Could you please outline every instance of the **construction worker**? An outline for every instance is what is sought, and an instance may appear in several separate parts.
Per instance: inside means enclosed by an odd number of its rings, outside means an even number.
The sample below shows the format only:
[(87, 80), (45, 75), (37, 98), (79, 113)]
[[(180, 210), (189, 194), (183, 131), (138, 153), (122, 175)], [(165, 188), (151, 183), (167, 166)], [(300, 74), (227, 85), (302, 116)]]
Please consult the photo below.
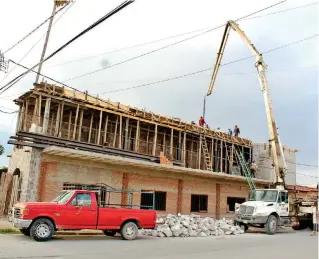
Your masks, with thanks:
[(228, 129), (228, 135), (231, 136), (232, 136), (232, 132), (233, 133), (231, 129)]
[(240, 132), (240, 130), (237, 125), (235, 125), (234, 132), (234, 136), (237, 137), (239, 136)]
[(206, 123), (202, 115), (199, 120), (199, 126), (203, 127), (205, 125), (203, 124), (207, 124)]

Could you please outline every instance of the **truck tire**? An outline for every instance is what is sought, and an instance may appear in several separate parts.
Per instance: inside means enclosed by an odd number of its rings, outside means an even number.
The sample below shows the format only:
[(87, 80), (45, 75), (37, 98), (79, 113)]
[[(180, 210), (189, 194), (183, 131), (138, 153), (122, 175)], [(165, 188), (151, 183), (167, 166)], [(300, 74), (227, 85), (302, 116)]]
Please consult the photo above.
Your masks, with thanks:
[(299, 224), (300, 225), (296, 226), (291, 227), (295, 230), (302, 230), (306, 229), (309, 225), (309, 221), (301, 220), (300, 222), (299, 220)]
[(247, 225), (243, 224), (239, 226), (241, 227), (240, 228), (246, 233), (247, 232), (249, 227)]
[(30, 234), (31, 238), (35, 240), (35, 241), (42, 242), (50, 240), (52, 238), (54, 231), (54, 226), (52, 222), (48, 219), (44, 218), (40, 218), (33, 222), (33, 223), (30, 229)]
[(272, 215), (270, 215), (267, 220), (267, 221), (265, 225), (265, 229), (266, 233), (270, 235), (274, 235), (276, 232), (278, 225), (278, 221), (276, 216)]
[(103, 230), (103, 233), (107, 236), (115, 236), (117, 232), (118, 231), (112, 230)]
[(30, 229), (20, 229), (20, 231), (23, 235), (28, 236), (30, 236)]
[(120, 231), (121, 235), (124, 240), (133, 240), (137, 237), (138, 233), (138, 229), (137, 225), (133, 222), (126, 222), (122, 227)]

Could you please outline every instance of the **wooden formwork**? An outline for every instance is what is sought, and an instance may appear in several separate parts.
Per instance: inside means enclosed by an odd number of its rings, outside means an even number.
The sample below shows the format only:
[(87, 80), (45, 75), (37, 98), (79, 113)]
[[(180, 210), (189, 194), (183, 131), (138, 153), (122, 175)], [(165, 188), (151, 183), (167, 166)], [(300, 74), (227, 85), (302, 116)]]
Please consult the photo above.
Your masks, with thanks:
[(7, 215), (9, 208), (11, 208), (14, 204), (20, 200), (22, 178), (18, 175), (14, 175), (6, 173), (1, 175), (0, 180), (0, 216)]

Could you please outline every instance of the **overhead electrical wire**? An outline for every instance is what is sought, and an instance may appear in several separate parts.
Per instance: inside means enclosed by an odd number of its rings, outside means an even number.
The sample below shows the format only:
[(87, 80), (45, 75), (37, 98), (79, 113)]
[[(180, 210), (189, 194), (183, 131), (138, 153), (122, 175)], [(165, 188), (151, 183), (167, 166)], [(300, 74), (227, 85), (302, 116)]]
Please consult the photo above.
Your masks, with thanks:
[(45, 62), (50, 59), (65, 48), (66, 47), (79, 38), (112, 16), (130, 4), (134, 2), (134, 0), (127, 0), (121, 4), (111, 11), (102, 17), (94, 23), (78, 34), (60, 47), (43, 60), (35, 65), (27, 71), (21, 74), (2, 87), (0, 89), (1, 90), (0, 94), (1, 94), (10, 88), (32, 70), (38, 66), (39, 65)]
[[(189, 37), (169, 44), (155, 49), (147, 52), (128, 59), (114, 64), (110, 66), (95, 70), (75, 77), (64, 80), (62, 82), (66, 82), (84, 77), (110, 68), (116, 66), (123, 64), (142, 57), (149, 55), (162, 50), (176, 45), (181, 43), (198, 37), (223, 27), (226, 24), (222, 24), (220, 25), (215, 27), (207, 30), (205, 31)], [(278, 5), (286, 1), (287, 0), (283, 0), (285, 1), (282, 1), (267, 7), (254, 12), (246, 15), (239, 18), (235, 19), (235, 21), (239, 21), (255, 14), (263, 11)]]
[[(48, 28), (47, 30), (39, 39), (24, 55), (18, 62), (19, 63), (21, 63), (26, 57), (36, 46), (42, 39), (47, 33), (49, 30)], [(53, 23), (52, 27), (62, 18), (73, 5), (76, 1), (77, 0), (73, 0), (75, 1), (72, 1), (70, 6), (66, 9), (64, 13), (62, 13), (60, 17)], [(1, 84), (16, 68), (16, 66), (14, 66), (6, 75), (0, 82)], [(70, 2), (65, 6), (63, 8), (70, 4)], [(57, 13), (56, 11), (55, 16)], [(9, 62), (11, 61), (10, 59)], [(60, 8), (59, 10), (61, 10)]]
[[(210, 68), (206, 68), (201, 70), (196, 71), (181, 75), (153, 82), (139, 85), (131, 87), (117, 89), (109, 91), (98, 93), (99, 94), (106, 94), (123, 91), (139, 88), (147, 86), (161, 83), (186, 77), (197, 74), (205, 72), (213, 69), (211, 66)], [(319, 35), (319, 34), (317, 34), (310, 37), (304, 38), (304, 39), (289, 43), (269, 50), (262, 53), (263, 54), (269, 53), (283, 48), (286, 47), (299, 43), (303, 41), (311, 39)], [(224, 66), (235, 63), (240, 62), (254, 57), (256, 57), (252, 55), (246, 57), (231, 61), (220, 65), (220, 66)]]
[(16, 47), (18, 45), (27, 38), (40, 28), (42, 26), (53, 17), (64, 9), (68, 4), (64, 6), (58, 10), (52, 15), (49, 17), (44, 21), (40, 24), (34, 29), (25, 36), (20, 40), (16, 43), (10, 47), (5, 51), (2, 53), (4, 54)]
[[(119, 52), (124, 50), (131, 49), (142, 46), (170, 39), (183, 36), (197, 32), (214, 28), (215, 27), (209, 26), (211, 27), (207, 27), (200, 29), (194, 30), (166, 37), (154, 40), (129, 46), (102, 53), (95, 55), (85, 57), (65, 62), (51, 65), (47, 67), (49, 68), (61, 66), (68, 64), (73, 63), (80, 61), (94, 58), (102, 56), (108, 54)], [(245, 21), (250, 19), (259, 18), (270, 15), (274, 15), (275, 14), (294, 10), (318, 4), (317, 2), (311, 4), (300, 6), (293, 8), (287, 9), (280, 11), (262, 15), (256, 16), (250, 18), (246, 18), (240, 21)]]

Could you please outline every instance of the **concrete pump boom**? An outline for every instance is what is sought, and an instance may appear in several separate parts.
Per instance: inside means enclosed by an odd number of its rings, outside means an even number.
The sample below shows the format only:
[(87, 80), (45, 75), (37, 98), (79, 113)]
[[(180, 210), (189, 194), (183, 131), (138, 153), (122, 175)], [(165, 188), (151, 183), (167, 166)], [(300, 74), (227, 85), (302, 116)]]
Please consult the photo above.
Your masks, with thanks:
[(257, 69), (258, 77), (261, 87), (263, 93), (266, 110), (270, 139), (269, 141), (272, 154), (273, 163), (275, 171), (275, 176), (274, 183), (279, 190), (285, 188), (285, 174), (287, 173), (287, 169), (283, 151), (274, 117), (268, 84), (266, 77), (266, 64), (265, 64), (262, 56), (255, 47), (250, 41), (245, 34), (234, 21), (228, 21), (225, 29), (219, 50), (217, 54), (217, 58), (208, 91), (204, 98), (204, 104), (203, 115), (205, 115), (205, 111), (206, 97), (210, 95), (212, 92), (216, 79), (224, 52), (231, 28), (232, 29), (237, 32), (241, 38), (247, 45), (252, 52), (256, 57), (256, 61), (255, 66)]

